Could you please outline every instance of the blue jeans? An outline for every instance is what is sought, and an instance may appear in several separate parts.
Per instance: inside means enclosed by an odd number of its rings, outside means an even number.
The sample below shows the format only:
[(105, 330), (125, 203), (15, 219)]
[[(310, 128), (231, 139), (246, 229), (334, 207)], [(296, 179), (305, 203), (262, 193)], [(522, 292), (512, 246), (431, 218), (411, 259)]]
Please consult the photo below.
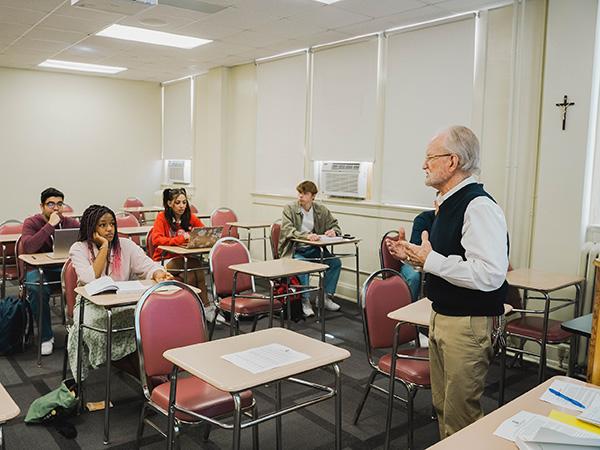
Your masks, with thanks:
[[(39, 301), (40, 295), (38, 281), (39, 283), (39, 273), (37, 270), (27, 271), (25, 279), (28, 295), (32, 308), (33, 315), (37, 323), (39, 315)], [(49, 300), (52, 289), (50, 285), (44, 285), (42, 288), (43, 311), (41, 333), (43, 343), (53, 338), (53, 334), (51, 322), (51, 313), (49, 304)], [(52, 267), (44, 270), (44, 281), (59, 281), (61, 276), (61, 267)]]
[[(339, 258), (333, 258), (329, 259), (326, 259), (322, 262), (330, 267), (325, 271), (324, 280), (324, 286), (325, 294), (333, 295), (335, 293), (341, 270), (341, 262)], [(309, 247), (301, 247), (296, 249), (293, 256), (294, 259), (300, 259), (304, 260), (309, 259), (319, 262), (321, 253), (318, 247), (307, 246)], [(309, 285), (309, 274), (297, 275), (301, 285)], [(324, 249), (324, 257), (327, 258), (333, 256), (328, 250)], [(303, 297), (308, 299), (309, 293), (305, 293)]]
[(413, 302), (419, 299), (420, 286), (421, 280), (421, 273), (416, 271), (408, 264), (403, 264), (400, 270), (400, 274), (406, 282), (409, 288)]

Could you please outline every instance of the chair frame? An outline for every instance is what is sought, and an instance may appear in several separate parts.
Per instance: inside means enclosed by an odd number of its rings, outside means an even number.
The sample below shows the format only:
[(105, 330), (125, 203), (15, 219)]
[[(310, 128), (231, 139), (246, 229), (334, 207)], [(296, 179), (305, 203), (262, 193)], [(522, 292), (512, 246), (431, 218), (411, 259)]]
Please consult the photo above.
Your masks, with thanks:
[(61, 274), (61, 300), (62, 322), (65, 328), (64, 352), (62, 374), (63, 381), (67, 377), (68, 355), (68, 335), (74, 323), (73, 316), (69, 316), (67, 312), (68, 307), (67, 302), (67, 288), (65, 279), (68, 268), (73, 266), (70, 258), (62, 265)]
[[(208, 417), (186, 409), (176, 404), (176, 388), (179, 370), (178, 366), (174, 365), (169, 377), (170, 385), (169, 411), (165, 410), (151, 400), (151, 392), (145, 370), (143, 348), (141, 337), (140, 312), (145, 302), (156, 290), (166, 286), (174, 286), (189, 292), (195, 299), (201, 312), (202, 322), (205, 321), (204, 307), (198, 295), (186, 284), (173, 280), (169, 280), (156, 284), (144, 292), (137, 304), (135, 315), (135, 327), (140, 369), (140, 379), (145, 398), (140, 414), (136, 436), (136, 443), (139, 448), (144, 429), (144, 424), (148, 424), (166, 439), (168, 448), (178, 447), (181, 425), (196, 426), (206, 423), (206, 428), (203, 439), (208, 440), (211, 425), (215, 425), (221, 428), (233, 430), (234, 425), (217, 420), (222, 417), (229, 417), (231, 414), (215, 417)], [(164, 415), (168, 418), (168, 427), (166, 433), (155, 423), (145, 416), (148, 408)], [(253, 399), (252, 404), (241, 411), (254, 420), (258, 417), (258, 413), (255, 399)], [(176, 411), (182, 412), (198, 419), (198, 421), (186, 421), (175, 416)], [(258, 425), (254, 425), (253, 430), (253, 450), (258, 449)]]
[[(16, 272), (16, 276), (17, 282), (19, 277), (18, 274), (18, 260), (16, 255), (17, 243), (15, 240), (14, 245), (13, 255), (6, 255), (7, 251), (8, 243), (2, 243), (1, 248), (2, 246), (1, 258), (2, 256), (2, 273), (0, 291), (0, 298), (4, 298), (6, 294), (6, 281), (12, 281), (16, 278), (8, 277), (6, 272), (8, 267), (14, 267)], [(10, 219), (0, 223), (0, 228), (4, 225), (11, 224), (22, 225), (22, 221), (14, 219)]]
[(280, 233), (281, 231), (281, 219), (277, 220), (271, 224), (270, 228), (269, 239), (270, 242), (273, 259), (279, 259), (280, 257), (278, 248), (279, 240), (278, 238), (278, 242), (274, 242), (273, 235), (273, 229), (275, 225), (279, 225), (280, 229)]
[[(389, 373), (380, 369), (373, 355), (370, 336), (367, 323), (365, 300), (367, 292), (372, 282), (380, 276), (384, 279), (396, 276), (403, 280), (399, 272), (392, 269), (381, 269), (372, 273), (363, 284), (359, 304), (362, 316), (363, 326), (367, 357), (372, 370), (362, 398), (357, 407), (353, 420), (353, 425), (357, 424), (364, 405), (372, 388), (386, 394), (388, 398), (388, 404), (386, 422), (385, 448), (390, 449), (391, 425), (394, 399), (399, 400), (407, 405), (408, 427), (408, 449), (413, 447), (413, 401), (418, 389), (430, 389), (430, 385), (424, 385), (411, 383), (391, 375), (395, 373), (397, 359), (429, 361), (429, 358), (398, 354), (398, 341), (399, 331), (402, 325), (408, 325), (402, 322), (395, 324), (392, 351), (392, 364)], [(407, 399), (402, 398), (394, 393), (395, 381), (400, 381), (407, 391)], [(387, 390), (373, 383), (378, 375), (390, 378)], [(418, 330), (416, 325), (408, 324), (415, 327), (415, 340), (416, 348), (420, 347)]]
[[(237, 219), (237, 215), (234, 210), (228, 207), (216, 207), (210, 214), (210, 218), (211, 226), (221, 226), (225, 227), (225, 224), (221, 225), (215, 225), (213, 219), (214, 215), (218, 212), (220, 211), (227, 212), (231, 212)], [(229, 226), (227, 230), (228, 233), (227, 236), (222, 235), (222, 237), (233, 237), (239, 239), (239, 234), (237, 231), (237, 227), (233, 227)], [(233, 231), (231, 230), (235, 230), (235, 234)]]
[[(232, 296), (229, 326), (230, 325), (230, 336), (235, 335), (239, 333), (239, 319), (242, 317), (254, 317), (252, 331), (255, 331), (259, 319), (264, 317), (270, 313), (268, 311), (251, 314), (235, 313), (235, 298), (263, 299), (271, 299), (267, 296), (256, 293), (255, 278), (251, 276), (252, 295), (236, 294), (237, 272), (233, 274)], [(245, 251), (248, 258), (248, 262), (253, 262), (248, 248), (238, 239), (233, 237), (223, 237), (216, 242), (209, 254), (209, 261), (210, 273), (214, 275), (214, 268), (213, 257), (216, 249), (225, 242), (234, 242), (240, 245)], [(211, 340), (213, 335), (218, 313), (224, 311), (220, 306), (220, 300), (217, 292), (217, 288), (213, 275), (212, 286), (212, 290), (213, 300), (217, 310), (210, 327), (209, 338)], [(276, 308), (280, 310), (280, 323), (283, 328), (284, 324), (284, 307), (273, 304), (274, 312)], [(274, 287), (273, 281), (271, 279), (270, 284), (271, 294)]]

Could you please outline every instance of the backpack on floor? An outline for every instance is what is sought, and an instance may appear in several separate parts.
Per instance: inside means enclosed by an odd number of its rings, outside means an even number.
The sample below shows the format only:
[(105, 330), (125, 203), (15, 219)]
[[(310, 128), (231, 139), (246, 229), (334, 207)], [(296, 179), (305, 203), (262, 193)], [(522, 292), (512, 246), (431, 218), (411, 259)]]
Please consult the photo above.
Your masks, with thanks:
[(6, 355), (24, 351), (26, 345), (30, 340), (33, 333), (33, 319), (30, 306), (27, 301), (13, 297), (8, 297), (0, 301), (0, 355)]
[(281, 299), (284, 303), (284, 309), (286, 309), (286, 318), (287, 316), (287, 309), (289, 308), (289, 318), (295, 322), (297, 322), (304, 319), (302, 309), (301, 294), (295, 294), (296, 288), (300, 283), (297, 277), (293, 276), (289, 278), (289, 285), (285, 282), (286, 278), (275, 282), (274, 295), (281, 295), (286, 293), (286, 292), (291, 294), (287, 297), (282, 297)]

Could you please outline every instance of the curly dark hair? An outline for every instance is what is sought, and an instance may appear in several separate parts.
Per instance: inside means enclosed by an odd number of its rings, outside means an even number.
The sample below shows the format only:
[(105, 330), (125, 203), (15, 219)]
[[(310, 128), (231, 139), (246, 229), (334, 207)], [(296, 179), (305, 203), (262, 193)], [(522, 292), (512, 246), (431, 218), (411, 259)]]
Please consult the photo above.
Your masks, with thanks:
[(93, 236), (97, 225), (101, 217), (108, 213), (112, 216), (115, 224), (114, 236), (112, 240), (109, 244), (110, 249), (109, 256), (112, 252), (113, 266), (113, 270), (118, 272), (120, 269), (121, 249), (120, 247), (116, 216), (112, 210), (106, 206), (98, 205), (90, 205), (84, 212), (81, 218), (78, 239), (78, 241), (87, 243), (90, 255), (94, 255), (93, 246), (95, 245)]
[[(178, 229), (174, 212), (172, 208), (168, 204), (169, 201), (175, 200), (178, 196), (182, 194), (188, 199), (186, 190), (183, 188), (168, 189), (168, 188), (163, 191), (163, 199), (164, 213), (167, 220), (172, 231), (176, 232)], [(189, 201), (188, 201), (184, 212), (181, 218), (181, 228), (186, 231), (190, 231), (191, 225), (191, 211)]]

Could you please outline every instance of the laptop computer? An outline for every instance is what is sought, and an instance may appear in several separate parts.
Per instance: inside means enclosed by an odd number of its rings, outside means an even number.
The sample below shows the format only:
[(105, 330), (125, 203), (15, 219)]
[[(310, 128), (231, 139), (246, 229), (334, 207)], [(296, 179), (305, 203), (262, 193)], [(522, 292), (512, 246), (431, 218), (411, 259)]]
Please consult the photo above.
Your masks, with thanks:
[(79, 228), (69, 228), (67, 229), (56, 229), (54, 233), (53, 246), (53, 252), (47, 255), (52, 259), (63, 259), (68, 258), (70, 248), (77, 240), (79, 232)]
[(217, 241), (221, 237), (223, 226), (217, 227), (197, 227), (192, 229), (190, 233), (190, 237), (188, 242), (186, 248), (192, 249), (201, 248), (211, 248)]

